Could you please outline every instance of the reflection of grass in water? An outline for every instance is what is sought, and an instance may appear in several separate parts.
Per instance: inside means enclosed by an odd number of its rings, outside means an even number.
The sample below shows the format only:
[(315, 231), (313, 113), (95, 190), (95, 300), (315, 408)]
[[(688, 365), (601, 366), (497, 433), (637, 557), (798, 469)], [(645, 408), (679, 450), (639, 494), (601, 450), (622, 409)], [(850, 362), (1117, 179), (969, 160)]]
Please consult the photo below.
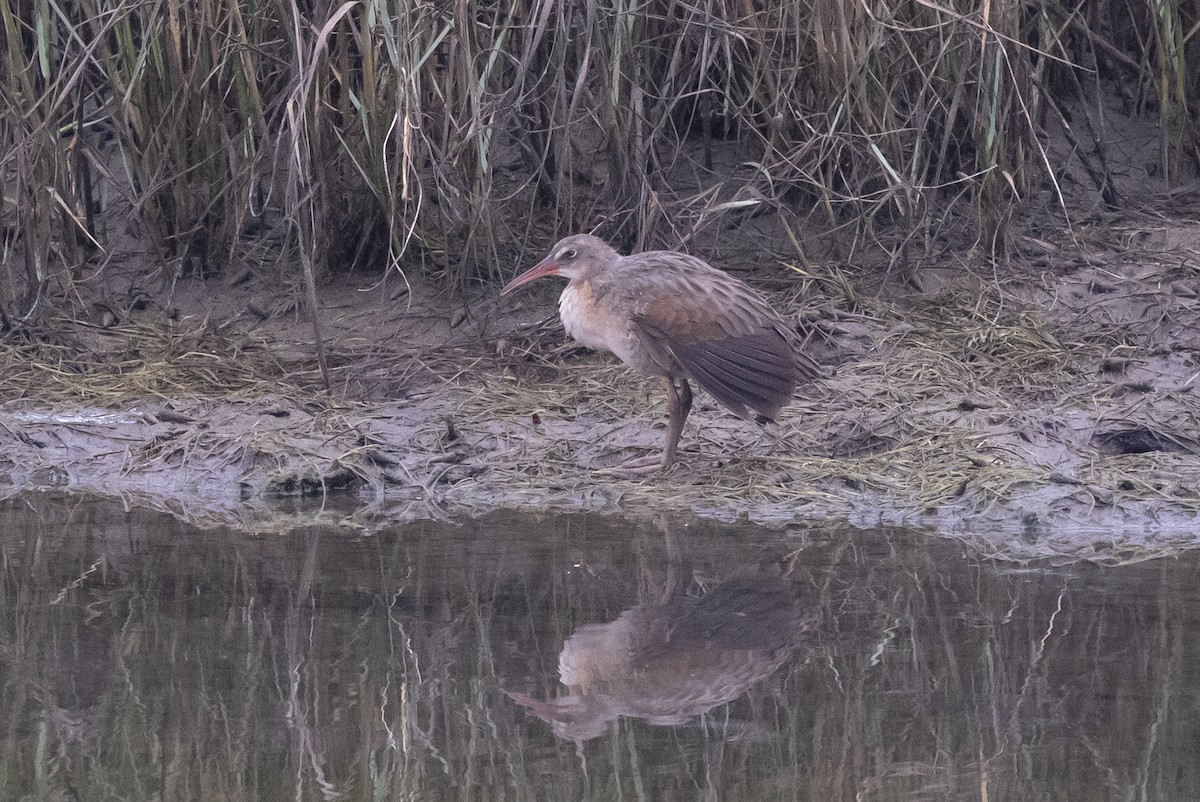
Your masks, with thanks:
[[(13, 507), (0, 508), (5, 558), (0, 584), (3, 600), (0, 796), (163, 799), (372, 798), (694, 799), (704, 788), (723, 799), (948, 799), (1119, 799), (1140, 789), (1179, 788), (1180, 799), (1198, 790), (1186, 707), (1197, 691), (1186, 670), (1200, 655), (1183, 630), (1195, 626), (1196, 561), (1182, 560), (1127, 568), (998, 573), (957, 554), (953, 545), (882, 531), (808, 542), (792, 556), (789, 579), (815, 623), (790, 665), (734, 702), (711, 710), (695, 723), (666, 728), (624, 718), (581, 748), (584, 759), (501, 693), (515, 688), (545, 699), (555, 694), (558, 648), (581, 624), (611, 621), (664, 586), (663, 548), (657, 533), (631, 534), (579, 519), (551, 539), (492, 520), (464, 530), (439, 527), (354, 541), (316, 530), (260, 539), (173, 530), (165, 541), (141, 528), (168, 525), (160, 519), (82, 505), (69, 520), (62, 506), (40, 503), (36, 529), (15, 529)], [(747, 564), (783, 558), (785, 546), (689, 531), (685, 551), (695, 578), (713, 586)]]

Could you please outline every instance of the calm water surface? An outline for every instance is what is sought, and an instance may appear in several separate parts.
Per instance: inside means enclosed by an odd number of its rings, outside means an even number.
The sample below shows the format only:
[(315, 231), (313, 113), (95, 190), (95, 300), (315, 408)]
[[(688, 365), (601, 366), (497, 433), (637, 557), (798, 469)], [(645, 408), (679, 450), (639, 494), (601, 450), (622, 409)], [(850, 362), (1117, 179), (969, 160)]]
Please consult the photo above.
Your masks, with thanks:
[(599, 518), (497, 516), (463, 523), (406, 525), (378, 534), (315, 527), (261, 536), (197, 530), (162, 515), (71, 499), (38, 496), (0, 503), (0, 799), (163, 800), (620, 800), (1200, 800), (1200, 560), (1195, 555), (1122, 566), (1013, 567), (920, 533), (829, 528), (781, 533), (744, 526), (631, 523)]

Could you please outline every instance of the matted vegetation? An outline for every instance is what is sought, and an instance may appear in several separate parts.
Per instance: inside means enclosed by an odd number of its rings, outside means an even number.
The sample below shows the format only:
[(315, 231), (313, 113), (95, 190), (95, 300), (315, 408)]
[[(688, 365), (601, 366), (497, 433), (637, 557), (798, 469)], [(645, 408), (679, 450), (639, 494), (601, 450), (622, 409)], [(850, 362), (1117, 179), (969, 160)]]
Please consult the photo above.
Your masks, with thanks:
[[(0, 352), (0, 395), (23, 399), (0, 406), (0, 498), (19, 488), (60, 484), (165, 509), (192, 522), (262, 528), (290, 514), (291, 497), (350, 487), (355, 521), (420, 519), (483, 513), (499, 507), (742, 516), (782, 526), (815, 519), (847, 519), (865, 526), (904, 522), (968, 540), (1011, 558), (1123, 559), (1194, 548), (1200, 503), (1200, 447), (1194, 426), (1200, 415), (1194, 339), (1200, 320), (1189, 257), (1156, 263), (1143, 259), (1065, 272), (1046, 284), (1039, 274), (971, 288), (949, 267), (939, 272), (962, 283), (899, 303), (864, 296), (853, 314), (832, 303), (806, 311), (815, 344), (827, 340), (845, 361), (832, 375), (800, 390), (777, 424), (764, 429), (730, 415), (701, 393), (684, 433), (680, 466), (639, 483), (599, 470), (661, 448), (665, 426), (661, 387), (632, 377), (622, 365), (571, 343), (555, 320), (497, 326), (505, 336), (486, 342), (465, 323), (448, 343), (429, 344), (414, 332), (427, 323), (383, 300), (341, 312), (330, 301), (326, 323), (358, 334), (332, 336), (329, 359), (337, 393), (321, 393), (318, 369), (298, 324), (290, 335), (216, 309), (211, 318), (183, 317), (168, 337), (150, 325), (126, 324), (50, 344), (46, 334)], [(375, 341), (376, 332), (395, 328), (391, 342)]]

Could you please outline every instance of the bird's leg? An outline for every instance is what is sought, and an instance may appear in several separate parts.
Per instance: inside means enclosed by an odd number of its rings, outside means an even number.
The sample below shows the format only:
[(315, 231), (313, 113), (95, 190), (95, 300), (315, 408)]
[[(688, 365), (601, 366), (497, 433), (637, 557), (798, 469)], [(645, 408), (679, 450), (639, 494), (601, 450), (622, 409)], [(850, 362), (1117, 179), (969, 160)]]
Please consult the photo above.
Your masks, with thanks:
[(662, 454), (634, 458), (612, 468), (600, 469), (602, 473), (631, 478), (650, 475), (670, 467), (675, 461), (677, 446), (684, 424), (692, 406), (693, 394), (686, 378), (680, 378), (677, 385), (674, 379), (668, 377), (664, 379), (667, 389), (668, 415), (668, 426), (667, 435)]
[(662, 467), (665, 468), (674, 463), (678, 442), (681, 436), (683, 426), (690, 412), (693, 398), (689, 383), (686, 378), (680, 378), (678, 388), (673, 378), (669, 377), (665, 379), (668, 391), (668, 408), (669, 416), (667, 437), (662, 458)]

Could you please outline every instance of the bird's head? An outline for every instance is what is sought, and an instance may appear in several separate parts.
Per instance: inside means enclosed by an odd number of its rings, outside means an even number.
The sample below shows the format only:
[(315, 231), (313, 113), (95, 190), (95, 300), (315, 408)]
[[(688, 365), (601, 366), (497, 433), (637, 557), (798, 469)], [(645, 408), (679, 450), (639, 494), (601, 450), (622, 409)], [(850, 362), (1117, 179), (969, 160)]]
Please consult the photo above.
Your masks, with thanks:
[(517, 276), (501, 290), (500, 295), (505, 295), (520, 286), (545, 276), (562, 276), (570, 279), (586, 278), (594, 272), (604, 269), (620, 257), (617, 252), (599, 238), (588, 234), (578, 234), (560, 240), (541, 262)]

